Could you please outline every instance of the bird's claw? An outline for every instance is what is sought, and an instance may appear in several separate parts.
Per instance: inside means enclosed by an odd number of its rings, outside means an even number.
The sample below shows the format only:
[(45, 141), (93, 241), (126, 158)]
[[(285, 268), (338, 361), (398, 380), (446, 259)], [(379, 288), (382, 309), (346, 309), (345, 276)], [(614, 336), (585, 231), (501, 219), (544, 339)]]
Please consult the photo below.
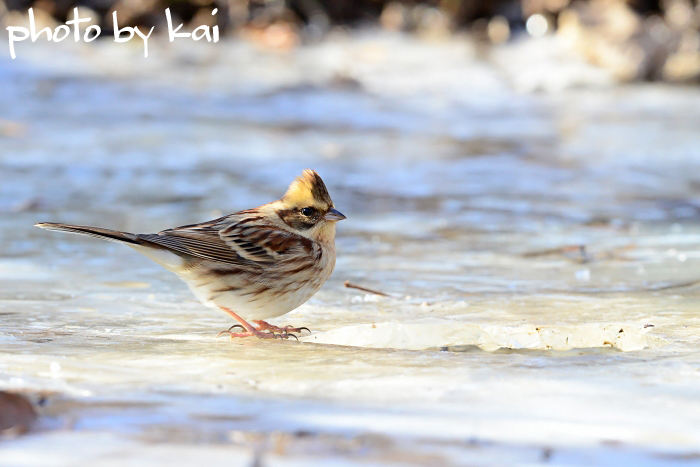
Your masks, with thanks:
[[(296, 328), (290, 325), (282, 327), (273, 326), (263, 321), (256, 321), (258, 327), (257, 329), (249, 330), (241, 324), (233, 324), (228, 330), (222, 331), (217, 334), (217, 338), (224, 334), (228, 333), (231, 338), (238, 337), (248, 337), (255, 336), (264, 339), (287, 339), (290, 337), (294, 337), (298, 342), (299, 338), (293, 333), (299, 333), (305, 330), (310, 334), (311, 334), (310, 328), (304, 327)], [(240, 328), (241, 332), (233, 332), (235, 328)]]
[(240, 328), (242, 332), (246, 332), (246, 328), (239, 324), (234, 324), (227, 330), (222, 331), (217, 334), (216, 338), (217, 338), (224, 334), (232, 334), (233, 332), (232, 330), (236, 328)]
[(231, 339), (236, 338), (253, 337), (257, 337), (261, 339), (286, 339), (292, 334), (277, 334), (270, 332), (253, 331), (237, 332), (232, 332), (228, 330), (225, 330), (216, 335), (217, 338), (223, 334), (228, 333)]
[(289, 325), (282, 327), (272, 325), (262, 320), (257, 320), (254, 322), (258, 325), (258, 330), (263, 331), (269, 331), (275, 333), (285, 334), (294, 333), (299, 333), (305, 330), (311, 334), (310, 328), (305, 327), (299, 327), (299, 328)]

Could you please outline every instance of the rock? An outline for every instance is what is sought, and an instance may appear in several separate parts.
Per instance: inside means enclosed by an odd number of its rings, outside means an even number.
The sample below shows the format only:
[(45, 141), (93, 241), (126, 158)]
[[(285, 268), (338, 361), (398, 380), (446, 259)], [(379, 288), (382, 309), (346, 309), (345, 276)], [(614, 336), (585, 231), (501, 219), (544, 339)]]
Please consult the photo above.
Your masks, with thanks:
[(10, 433), (21, 434), (26, 433), (37, 416), (30, 401), (20, 394), (0, 391), (0, 433)]

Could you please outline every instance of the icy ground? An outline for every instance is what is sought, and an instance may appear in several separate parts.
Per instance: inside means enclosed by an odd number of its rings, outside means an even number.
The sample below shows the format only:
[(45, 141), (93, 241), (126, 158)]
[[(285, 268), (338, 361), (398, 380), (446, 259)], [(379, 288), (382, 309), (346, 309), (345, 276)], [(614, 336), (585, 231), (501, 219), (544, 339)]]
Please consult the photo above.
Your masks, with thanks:
[[(152, 43), (148, 60), (123, 44), (19, 44), (17, 60), (0, 62), (0, 389), (24, 392), (38, 404), (41, 420), (30, 434), (0, 441), (0, 466), (164, 465), (316, 466), (691, 465), (700, 462), (700, 88), (614, 85), (603, 73), (562, 57), (556, 43), (514, 43), (489, 55), (463, 38), (438, 43), (378, 34), (360, 34), (281, 53), (234, 41), (216, 46)], [(35, 221), (59, 221), (146, 232), (203, 220), (277, 199), (295, 175), (308, 166), (320, 171), (346, 220), (339, 224), (337, 270), (313, 300), (274, 323), (308, 326), (314, 333), (298, 342), (215, 339), (231, 320), (199, 305), (178, 278), (121, 245), (34, 229)], [(344, 287), (345, 281), (382, 291), (388, 298)]]

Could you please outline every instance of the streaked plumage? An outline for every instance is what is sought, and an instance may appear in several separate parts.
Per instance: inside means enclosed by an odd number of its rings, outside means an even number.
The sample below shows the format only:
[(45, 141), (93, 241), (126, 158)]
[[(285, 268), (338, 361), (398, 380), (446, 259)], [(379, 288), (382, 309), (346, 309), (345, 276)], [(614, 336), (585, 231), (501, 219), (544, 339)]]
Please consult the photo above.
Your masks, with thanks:
[[(156, 234), (135, 234), (93, 227), (41, 222), (35, 226), (47, 229), (89, 235), (99, 238), (124, 243), (175, 273), (187, 283), (198, 299), (208, 306), (222, 309), (234, 317), (247, 332), (230, 334), (238, 338), (253, 335), (264, 338), (287, 336), (286, 329), (269, 325), (262, 320), (280, 316), (298, 307), (315, 294), (332, 273), (335, 263), (335, 222), (346, 218), (337, 211), (320, 176), (314, 170), (305, 170), (290, 186), (286, 193), (280, 200), (252, 209), (242, 211), (207, 222), (169, 229)], [(254, 320), (258, 325), (258, 330), (252, 327), (247, 320)]]

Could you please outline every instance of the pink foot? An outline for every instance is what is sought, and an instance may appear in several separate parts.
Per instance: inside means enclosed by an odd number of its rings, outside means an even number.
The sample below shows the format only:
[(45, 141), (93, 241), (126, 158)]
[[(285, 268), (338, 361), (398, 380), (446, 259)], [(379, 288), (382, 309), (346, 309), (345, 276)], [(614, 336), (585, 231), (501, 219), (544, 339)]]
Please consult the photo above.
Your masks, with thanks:
[(276, 332), (281, 334), (298, 333), (302, 332), (303, 329), (311, 333), (309, 329), (305, 327), (296, 328), (288, 325), (289, 326), (280, 327), (272, 325), (262, 320), (254, 320), (253, 322), (257, 324), (258, 330), (263, 331), (270, 331), (274, 333)]
[[(225, 307), (219, 307), (241, 324), (232, 325), (228, 330), (220, 332), (216, 337), (228, 333), (232, 339), (236, 337), (241, 338), (254, 336), (263, 339), (287, 339), (291, 336), (298, 340), (297, 336), (290, 332), (301, 332), (304, 328), (311, 333), (309, 329), (304, 327), (300, 328), (295, 328), (290, 326), (280, 327), (271, 325), (261, 320), (254, 321), (259, 327), (255, 328), (231, 310)], [(237, 327), (241, 327), (242, 332), (233, 332), (232, 330)]]
[(217, 334), (217, 338), (224, 334), (229, 334), (230, 338), (238, 338), (251, 337), (255, 336), (261, 339), (287, 339), (290, 335), (282, 334), (275, 334), (272, 332), (263, 332), (256, 330), (241, 332), (233, 332), (229, 329), (221, 332)]

